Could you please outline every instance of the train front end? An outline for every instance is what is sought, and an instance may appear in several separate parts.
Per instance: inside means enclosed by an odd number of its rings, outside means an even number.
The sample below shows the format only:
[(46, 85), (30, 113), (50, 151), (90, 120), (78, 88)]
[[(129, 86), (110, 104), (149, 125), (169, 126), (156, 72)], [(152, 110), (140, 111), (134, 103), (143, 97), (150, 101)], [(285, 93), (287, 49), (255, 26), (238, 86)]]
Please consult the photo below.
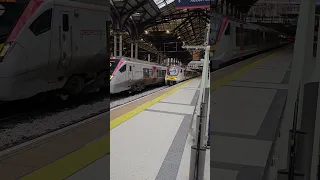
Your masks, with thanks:
[(123, 91), (126, 90), (126, 61), (120, 58), (114, 57), (112, 58), (110, 58), (110, 92), (111, 94), (115, 94)]
[(178, 66), (173, 65), (175, 66), (170, 66), (168, 67), (166, 72), (165, 81), (166, 85), (173, 85), (178, 83), (182, 81), (183, 80), (181, 74), (182, 76), (182, 68)]
[(29, 19), (36, 14), (38, 10), (43, 2), (43, 0), (26, 0), (19, 2), (11, 2), (1, 1), (0, 4), (1, 7), (0, 12), (0, 88), (0, 101), (11, 101), (29, 97), (32, 92), (30, 92), (31, 86), (27, 84), (26, 80), (22, 78), (27, 71), (27, 65), (28, 61), (27, 56), (27, 48), (22, 45), (21, 42), (26, 35), (26, 31), (25, 25), (29, 23)]

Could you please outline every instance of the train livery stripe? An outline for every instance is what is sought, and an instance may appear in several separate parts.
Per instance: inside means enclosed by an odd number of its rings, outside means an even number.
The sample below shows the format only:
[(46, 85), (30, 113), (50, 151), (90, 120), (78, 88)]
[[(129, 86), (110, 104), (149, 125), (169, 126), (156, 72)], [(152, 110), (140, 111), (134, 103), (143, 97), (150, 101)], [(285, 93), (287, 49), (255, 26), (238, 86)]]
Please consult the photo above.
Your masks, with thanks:
[(136, 108), (110, 121), (110, 130), (111, 130), (123, 123), (140, 113), (146, 109), (150, 107), (158, 102), (171, 94), (172, 94), (180, 89), (184, 86), (191, 82), (193, 80), (188, 80), (188, 81), (183, 83), (183, 84), (160, 96)]
[(269, 58), (275, 55), (278, 51), (270, 53), (269, 53), (265, 55), (265, 56), (254, 62), (248, 65), (247, 65), (239, 70), (218, 80), (210, 84), (210, 90), (211, 92), (214, 91), (220, 87), (228, 83), (253, 68), (264, 61), (268, 58)]
[(105, 156), (110, 153), (110, 135), (107, 135), (96, 141), (90, 143), (84, 147), (55, 161), (54, 162), (43, 167), (19, 179), (20, 180), (56, 180), (65, 179), (71, 175), (84, 168), (89, 164)]
[(221, 38), (225, 28), (226, 28), (226, 24), (227, 24), (229, 19), (228, 18), (224, 18), (222, 24), (221, 28), (220, 29), (219, 35), (217, 41), (216, 45), (220, 40)]
[(29, 19), (33, 14), (41, 5), (44, 1), (45, 0), (31, 0), (18, 20), (14, 28), (9, 36), (7, 41), (10, 42), (14, 41), (16, 37)]
[(125, 61), (121, 59), (118, 63), (115, 69), (114, 68), (114, 72), (112, 74), (113, 77), (115, 74), (118, 70), (118, 68), (119, 70), (122, 65), (123, 63), (124, 65)]

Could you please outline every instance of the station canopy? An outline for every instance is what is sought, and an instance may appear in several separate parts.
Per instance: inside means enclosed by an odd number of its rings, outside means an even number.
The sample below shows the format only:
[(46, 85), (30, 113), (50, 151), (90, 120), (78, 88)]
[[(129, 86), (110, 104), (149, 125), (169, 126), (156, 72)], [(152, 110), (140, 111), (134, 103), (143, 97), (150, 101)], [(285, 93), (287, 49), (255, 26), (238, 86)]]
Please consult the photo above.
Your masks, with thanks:
[[(192, 52), (181, 48), (182, 43), (190, 45), (203, 45), (205, 38), (205, 28), (210, 19), (210, 9), (184, 9), (178, 10), (176, 9), (174, 0), (110, 0), (113, 16), (119, 19), (123, 31), (125, 31), (123, 38), (124, 45), (123, 54), (125, 56), (130, 56), (130, 44), (132, 41), (132, 37), (136, 36), (136, 40), (139, 44), (139, 58), (144, 59), (147, 57), (146, 53), (151, 53), (153, 59), (159, 55), (162, 57), (176, 57), (181, 60), (190, 61)], [(246, 13), (250, 8), (257, 0), (228, 0), (232, 3), (241, 11)]]

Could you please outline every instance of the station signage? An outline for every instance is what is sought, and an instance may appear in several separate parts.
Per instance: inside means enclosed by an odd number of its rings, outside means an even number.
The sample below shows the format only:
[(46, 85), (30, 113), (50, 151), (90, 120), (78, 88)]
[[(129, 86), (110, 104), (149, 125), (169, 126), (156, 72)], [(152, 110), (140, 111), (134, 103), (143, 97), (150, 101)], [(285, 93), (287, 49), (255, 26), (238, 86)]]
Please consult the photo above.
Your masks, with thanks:
[(7, 3), (5, 2), (10, 3), (15, 3), (17, 1), (15, 0), (0, 0), (0, 3)]
[(193, 60), (195, 61), (199, 61), (200, 59), (200, 51), (195, 50), (194, 52), (193, 50)]
[(176, 9), (194, 9), (203, 8), (207, 9), (205, 8), (210, 8), (210, 4), (213, 4), (217, 1), (215, 0), (175, 0), (175, 3)]

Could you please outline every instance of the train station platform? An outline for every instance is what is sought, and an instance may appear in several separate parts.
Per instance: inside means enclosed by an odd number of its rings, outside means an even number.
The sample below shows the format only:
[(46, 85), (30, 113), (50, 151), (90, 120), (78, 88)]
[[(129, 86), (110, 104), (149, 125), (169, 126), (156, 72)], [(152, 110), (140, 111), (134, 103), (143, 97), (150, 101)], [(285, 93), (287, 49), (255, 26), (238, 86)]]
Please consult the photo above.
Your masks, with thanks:
[[(199, 89), (201, 79), (200, 77), (176, 85), (168, 88), (162, 91), (111, 111), (111, 130), (110, 134), (111, 150), (110, 162), (111, 166), (110, 180), (121, 180), (128, 179), (132, 180), (151, 179), (161, 180), (188, 179), (189, 174), (190, 154), (192, 139), (188, 134), (193, 116), (200, 92)], [(207, 179), (209, 180), (209, 160), (207, 166)], [(209, 159), (210, 154), (208, 150), (207, 155)]]
[(290, 68), (293, 55), (293, 46), (291, 45), (276, 51), (270, 52), (251, 60), (247, 60), (234, 66), (230, 69), (225, 77), (212, 78), (211, 85), (211, 99), (210, 116), (211, 122), (210, 126), (211, 152), (210, 168), (213, 179), (226, 180), (261, 180), (268, 177), (268, 173), (273, 170), (272, 163), (274, 147), (281, 118), (285, 104), (290, 73)]
[[(143, 179), (158, 180), (188, 180), (191, 148), (193, 141), (190, 131), (194, 125), (192, 118), (199, 96), (200, 77), (173, 86), (113, 109), (108, 113), (102, 114), (96, 117), (62, 129), (13, 148), (0, 152), (0, 179), (12, 180), (16, 179), (27, 180), (35, 180), (39, 179), (54, 180), (66, 179), (71, 180), (101, 179), (124, 180), (139, 180)], [(210, 139), (211, 157), (209, 148), (206, 153), (205, 180), (213, 179), (226, 180), (252, 180), (262, 179), (270, 167), (275, 138), (286, 96), (293, 50), (292, 45), (284, 48), (259, 55), (211, 73)], [(104, 125), (110, 121), (110, 136)]]

